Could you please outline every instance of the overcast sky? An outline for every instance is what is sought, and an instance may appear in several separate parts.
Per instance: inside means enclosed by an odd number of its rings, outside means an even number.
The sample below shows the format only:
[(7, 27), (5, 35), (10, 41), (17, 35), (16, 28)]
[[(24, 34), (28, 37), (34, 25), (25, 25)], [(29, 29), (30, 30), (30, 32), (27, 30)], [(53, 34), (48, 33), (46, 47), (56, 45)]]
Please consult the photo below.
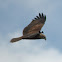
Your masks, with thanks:
[[(0, 0), (0, 62), (62, 62), (62, 27), (61, 29), (62, 25), (62, 0)], [(22, 34), (24, 27), (26, 27), (32, 20), (33, 18), (34, 20), (34, 16), (35, 17), (40, 13), (44, 13), (46, 16), (46, 20), (45, 24), (42, 29), (41, 31), (44, 31), (44, 35), (45, 34), (47, 39), (46, 41), (42, 39), (38, 40), (22, 40), (18, 42), (11, 44), (10, 42), (11, 38), (16, 37), (22, 36)]]

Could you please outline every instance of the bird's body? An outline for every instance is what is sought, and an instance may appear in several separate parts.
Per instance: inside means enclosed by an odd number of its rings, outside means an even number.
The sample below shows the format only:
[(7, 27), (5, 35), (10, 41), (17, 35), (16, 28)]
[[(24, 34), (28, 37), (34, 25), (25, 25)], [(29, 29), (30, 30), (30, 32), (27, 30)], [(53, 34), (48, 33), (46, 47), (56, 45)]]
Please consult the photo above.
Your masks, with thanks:
[(37, 33), (39, 34), (29, 36), (29, 34), (26, 38), (26, 36), (21, 39), (41, 39), (40, 33)]
[(46, 37), (43, 33), (42, 35), (43, 31), (41, 33), (40, 31), (44, 24), (46, 20), (46, 15), (45, 17), (42, 12), (42, 15), (39, 13), (39, 16), (35, 16), (38, 18), (34, 18), (36, 19), (32, 21), (28, 26), (24, 28), (23, 32), (23, 36), (17, 38), (13, 38), (10, 42), (14, 42), (18, 41), (22, 39), (45, 39), (46, 41)]

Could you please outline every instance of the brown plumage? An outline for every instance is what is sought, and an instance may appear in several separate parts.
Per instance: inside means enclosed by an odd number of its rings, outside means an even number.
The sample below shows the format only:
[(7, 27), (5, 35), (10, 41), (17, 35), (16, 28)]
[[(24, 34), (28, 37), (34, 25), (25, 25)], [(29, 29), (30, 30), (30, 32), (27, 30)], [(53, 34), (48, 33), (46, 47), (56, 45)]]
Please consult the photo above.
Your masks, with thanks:
[(37, 17), (33, 19), (35, 20), (32, 20), (32, 21), (28, 26), (24, 28), (23, 32), (23, 36), (17, 38), (13, 38), (10, 42), (13, 42), (11, 43), (16, 42), (22, 39), (45, 39), (46, 41), (46, 37), (43, 33), (42, 35), (43, 31), (41, 33), (40, 31), (43, 26), (44, 25), (46, 20), (46, 16), (44, 15), (42, 14), (44, 13), (40, 14), (39, 12), (39, 16), (35, 16)]

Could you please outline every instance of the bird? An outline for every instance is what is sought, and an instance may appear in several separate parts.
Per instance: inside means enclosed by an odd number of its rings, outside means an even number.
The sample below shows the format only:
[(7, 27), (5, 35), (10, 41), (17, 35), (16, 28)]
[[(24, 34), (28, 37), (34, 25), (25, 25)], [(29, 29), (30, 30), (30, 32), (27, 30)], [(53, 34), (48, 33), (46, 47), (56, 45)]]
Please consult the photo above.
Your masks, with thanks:
[(43, 33), (45, 32), (41, 31), (43, 32), (40, 31), (44, 25), (46, 20), (46, 15), (42, 14), (44, 13), (39, 13), (38, 17), (37, 15), (36, 18), (33, 19), (30, 24), (26, 26), (23, 30), (23, 35), (21, 37), (13, 38), (9, 41), (12, 43), (13, 43), (23, 39), (30, 39), (28, 40), (33, 39), (45, 39), (46, 41), (46, 37)]

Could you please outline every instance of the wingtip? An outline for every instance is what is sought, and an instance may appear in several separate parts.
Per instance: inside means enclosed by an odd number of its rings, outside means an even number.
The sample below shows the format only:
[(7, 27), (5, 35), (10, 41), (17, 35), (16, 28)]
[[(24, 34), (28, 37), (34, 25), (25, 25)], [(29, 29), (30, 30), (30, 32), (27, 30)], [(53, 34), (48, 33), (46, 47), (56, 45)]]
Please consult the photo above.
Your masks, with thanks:
[(39, 12), (39, 16), (41, 19), (41, 14)]
[(43, 12), (42, 15), (43, 17)]
[(36, 15), (37, 19), (39, 19), (38, 15), (37, 17)]
[(46, 19), (46, 14), (45, 16), (45, 21)]

